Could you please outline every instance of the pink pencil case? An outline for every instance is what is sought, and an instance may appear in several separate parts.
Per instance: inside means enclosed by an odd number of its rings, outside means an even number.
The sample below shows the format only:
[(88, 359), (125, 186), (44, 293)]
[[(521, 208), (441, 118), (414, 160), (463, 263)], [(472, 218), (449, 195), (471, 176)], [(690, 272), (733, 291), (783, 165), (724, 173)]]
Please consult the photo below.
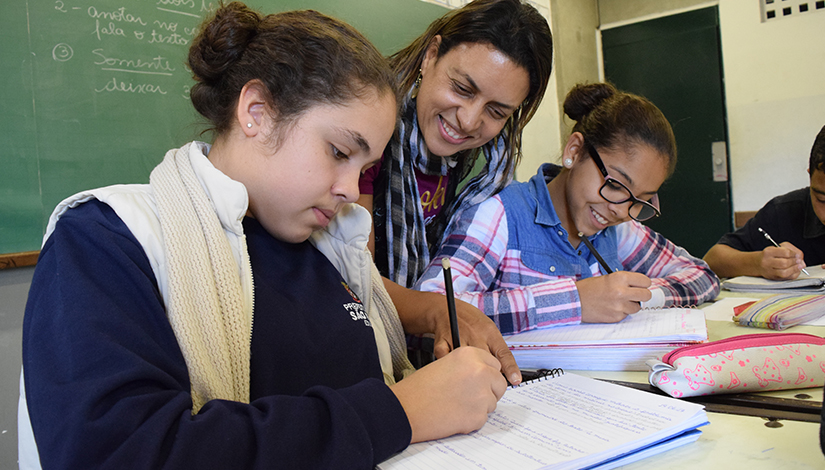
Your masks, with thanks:
[(661, 360), (650, 360), (646, 362), (650, 369), (649, 383), (676, 398), (727, 393), (758, 392), (774, 390), (822, 387), (825, 382), (825, 339), (814, 335), (797, 333), (763, 333), (738, 336), (716, 341), (677, 348), (664, 355)]

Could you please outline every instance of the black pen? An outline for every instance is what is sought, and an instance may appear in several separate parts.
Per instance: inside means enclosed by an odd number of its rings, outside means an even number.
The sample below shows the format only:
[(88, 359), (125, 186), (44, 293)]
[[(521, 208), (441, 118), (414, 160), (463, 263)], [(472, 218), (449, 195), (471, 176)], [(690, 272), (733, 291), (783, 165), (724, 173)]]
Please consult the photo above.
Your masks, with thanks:
[[(781, 248), (781, 246), (765, 231), (760, 227), (758, 227), (759, 232), (761, 232), (767, 240), (771, 242), (775, 247)], [(806, 271), (803, 267), (801, 270), (805, 275), (810, 275), (807, 270)]]
[(595, 248), (586, 236), (581, 232), (578, 232), (578, 237), (579, 235), (581, 241), (587, 246), (590, 251), (596, 258), (608, 275), (614, 272), (608, 265)]
[(442, 263), (444, 278), (450, 324), (453, 348), (454, 349), (460, 346), (459, 332), (457, 320), (454, 294), (451, 274), (450, 263), (447, 258), (442, 258), (441, 265)]

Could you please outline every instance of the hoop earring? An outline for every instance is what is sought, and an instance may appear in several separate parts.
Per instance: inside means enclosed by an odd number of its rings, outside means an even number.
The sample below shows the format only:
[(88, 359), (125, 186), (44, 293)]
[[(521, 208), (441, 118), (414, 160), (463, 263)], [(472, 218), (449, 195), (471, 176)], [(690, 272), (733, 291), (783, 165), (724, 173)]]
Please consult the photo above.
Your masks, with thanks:
[(413, 89), (411, 93), (411, 98), (413, 99), (417, 98), (419, 91), (422, 78), (421, 69), (419, 69), (419, 74), (414, 84)]

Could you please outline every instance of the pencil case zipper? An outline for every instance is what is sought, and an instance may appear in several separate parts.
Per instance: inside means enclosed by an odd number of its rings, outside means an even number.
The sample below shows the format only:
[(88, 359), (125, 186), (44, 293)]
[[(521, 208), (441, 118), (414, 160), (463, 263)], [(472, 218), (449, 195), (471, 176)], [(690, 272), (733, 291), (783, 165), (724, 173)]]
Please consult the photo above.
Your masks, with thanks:
[(673, 362), (681, 357), (690, 355), (694, 356), (717, 353), (729, 350), (803, 343), (821, 345), (825, 345), (825, 339), (815, 335), (800, 333), (760, 333), (733, 337), (706, 343), (685, 346), (673, 350), (663, 356), (661, 362), (673, 365)]

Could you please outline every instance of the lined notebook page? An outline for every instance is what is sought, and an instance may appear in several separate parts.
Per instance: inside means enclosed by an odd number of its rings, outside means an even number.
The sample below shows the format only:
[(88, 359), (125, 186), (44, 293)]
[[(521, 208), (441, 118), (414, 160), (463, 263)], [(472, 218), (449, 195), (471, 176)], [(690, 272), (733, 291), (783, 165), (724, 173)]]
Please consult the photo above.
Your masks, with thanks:
[(411, 445), (408, 449), (378, 466), (381, 470), (480, 469), (494, 470), (505, 469), (581, 468), (642, 448), (666, 438), (707, 423), (703, 406), (567, 373), (563, 376), (530, 383), (507, 391), (499, 402), (496, 410), (481, 429), (468, 435), (458, 435), (445, 439)]
[(702, 341), (707, 339), (707, 331), (704, 314), (700, 309), (667, 308), (663, 309), (646, 309), (630, 315), (618, 323), (604, 324), (588, 324), (543, 328), (504, 337), (509, 346), (539, 346), (551, 344), (563, 344), (567, 345), (601, 343), (636, 343)]

